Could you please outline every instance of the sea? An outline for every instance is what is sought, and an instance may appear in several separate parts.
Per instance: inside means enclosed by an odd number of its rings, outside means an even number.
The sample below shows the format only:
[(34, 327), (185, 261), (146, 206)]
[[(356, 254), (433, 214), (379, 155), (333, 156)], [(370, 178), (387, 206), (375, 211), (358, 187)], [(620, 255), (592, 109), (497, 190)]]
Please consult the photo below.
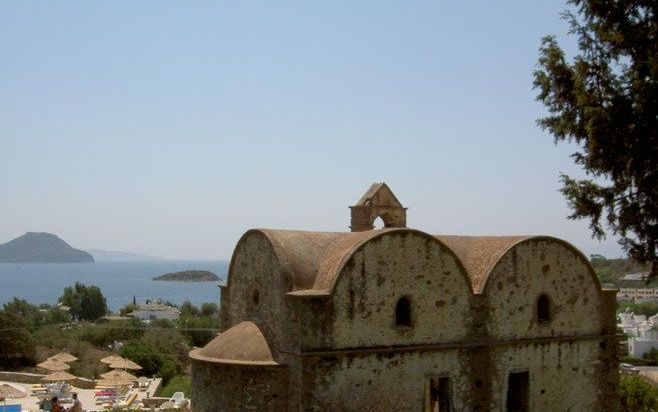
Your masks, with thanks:
[(85, 263), (0, 263), (0, 306), (16, 297), (34, 304), (44, 303), (54, 305), (62, 295), (65, 287), (72, 286), (78, 281), (86, 285), (98, 286), (107, 301), (108, 308), (117, 313), (122, 306), (133, 302), (144, 303), (146, 299), (162, 299), (178, 305), (187, 300), (198, 306), (205, 302), (219, 303), (219, 282), (185, 282), (155, 281), (151, 278), (164, 274), (192, 269), (197, 270), (207, 270), (216, 274), (223, 282), (226, 278), (229, 262), (217, 260), (163, 260), (144, 262), (107, 262)]

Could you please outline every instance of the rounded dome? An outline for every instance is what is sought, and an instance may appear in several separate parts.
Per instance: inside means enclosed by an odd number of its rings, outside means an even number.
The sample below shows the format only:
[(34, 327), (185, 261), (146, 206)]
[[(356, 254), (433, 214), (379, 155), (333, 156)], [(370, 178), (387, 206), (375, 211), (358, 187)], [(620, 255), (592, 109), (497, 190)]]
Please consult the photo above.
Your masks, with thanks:
[(256, 324), (250, 321), (244, 321), (230, 328), (218, 336), (202, 348), (195, 349), (190, 352), (190, 357), (196, 360), (207, 362), (234, 364), (254, 365), (265, 366), (269, 365), (273, 366), (280, 365), (275, 360), (271, 349), (260, 329)]

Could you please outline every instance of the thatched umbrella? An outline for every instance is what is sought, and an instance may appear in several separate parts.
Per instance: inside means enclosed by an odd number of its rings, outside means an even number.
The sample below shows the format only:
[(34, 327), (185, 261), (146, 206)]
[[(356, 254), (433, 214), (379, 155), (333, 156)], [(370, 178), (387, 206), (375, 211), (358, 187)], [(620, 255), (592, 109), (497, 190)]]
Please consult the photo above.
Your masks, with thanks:
[(125, 360), (123, 357), (116, 355), (113, 355), (100, 359), (100, 361), (106, 364), (112, 364), (112, 363), (120, 361)]
[(41, 363), (37, 364), (37, 367), (51, 371), (62, 371), (70, 369), (70, 366), (65, 363), (49, 359)]
[(4, 409), (6, 409), (6, 398), (19, 398), (27, 396), (25, 392), (18, 389), (11, 385), (6, 384), (2, 384), (0, 387), (0, 398), (2, 398), (4, 402)]
[(109, 367), (113, 369), (121, 369), (138, 370), (142, 369), (142, 367), (134, 362), (128, 359), (123, 359), (115, 361), (109, 364)]
[[(132, 386), (134, 379), (130, 379), (124, 376), (113, 376), (96, 381), (96, 385), (108, 386), (117, 388), (123, 386)], [(114, 395), (115, 401), (119, 391), (117, 390)], [(112, 371), (107, 373), (117, 372), (116, 371)]]
[(67, 372), (61, 371), (57, 371), (43, 377), (42, 380), (47, 381), (66, 381), (73, 380), (77, 379), (77, 377)]
[(8, 384), (4, 384), (0, 385), (0, 398), (19, 398), (24, 397), (26, 396), (26, 392)]
[(137, 377), (123, 370), (112, 370), (112, 371), (104, 373), (100, 375), (103, 379), (122, 379), (127, 380), (134, 381), (138, 379)]
[(69, 353), (63, 352), (61, 352), (48, 358), (48, 360), (54, 360), (60, 362), (66, 363), (76, 361), (79, 359)]

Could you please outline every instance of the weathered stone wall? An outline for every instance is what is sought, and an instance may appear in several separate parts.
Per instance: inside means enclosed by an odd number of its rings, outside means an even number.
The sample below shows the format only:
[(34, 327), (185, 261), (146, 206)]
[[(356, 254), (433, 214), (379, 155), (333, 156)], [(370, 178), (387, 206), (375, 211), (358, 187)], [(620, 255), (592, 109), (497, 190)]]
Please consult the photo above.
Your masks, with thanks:
[(589, 341), (539, 343), (524, 345), (516, 345), (496, 348), (491, 351), (493, 358), (492, 369), (488, 375), (491, 377), (491, 402), (488, 411), (505, 411), (509, 372), (529, 371), (529, 410), (538, 411), (595, 412), (610, 410), (605, 403), (600, 403), (598, 396), (598, 386), (601, 369), (599, 358), (599, 340)]
[(602, 305), (601, 318), (602, 328), (601, 333), (604, 334), (614, 335), (615, 336), (600, 340), (599, 347), (601, 351), (600, 356), (600, 367), (601, 369), (599, 387), (599, 397), (601, 405), (606, 405), (609, 411), (616, 411), (620, 409), (619, 388), (619, 345), (620, 337), (616, 335), (616, 310), (617, 306), (616, 295), (617, 290), (606, 289), (602, 291)]
[[(249, 319), (258, 324), (288, 367), (219, 366), (194, 362), (195, 411), (222, 410), (217, 403), (227, 410), (275, 409), (267, 402), (295, 411), (308, 410), (395, 410), (380, 401), (404, 401), (402, 410), (422, 410), (427, 403), (430, 377), (450, 377), (453, 411), (504, 411), (509, 372), (528, 371), (530, 410), (615, 411), (618, 405), (615, 395), (618, 385), (613, 293), (602, 292), (586, 261), (568, 244), (547, 238), (525, 240), (508, 251), (493, 268), (482, 294), (473, 294), (461, 264), (439, 240), (416, 231), (385, 231), (365, 243), (345, 262), (331, 294), (285, 296), (290, 289), (288, 274), (282, 272), (272, 245), (265, 234), (256, 231), (248, 233), (238, 244), (232, 264), (230, 281), (222, 292), (222, 315), (227, 327)], [(401, 297), (411, 300), (412, 327), (395, 325), (395, 307)], [(542, 293), (549, 297), (550, 320), (538, 320), (537, 300)]]
[(430, 377), (449, 377), (454, 411), (470, 411), (471, 396), (470, 365), (464, 351), (451, 350), (438, 352), (414, 352), (316, 358), (304, 358), (304, 384), (305, 390), (302, 411), (349, 411), (374, 412), (423, 411), (427, 404)]
[[(331, 345), (333, 349), (446, 342), (462, 340), (468, 333), (470, 326), (470, 308), (472, 295), (465, 275), (452, 254), (433, 238), (414, 232), (392, 232), (384, 234), (369, 241), (349, 259), (338, 278), (333, 294), (333, 319), (330, 327)], [(397, 302), (403, 296), (411, 301), (412, 327), (395, 326), (395, 311)]]
[[(46, 384), (42, 378), (46, 375), (40, 374), (18, 372), (8, 372), (0, 371), (0, 381), (4, 381), (35, 384)], [(96, 384), (94, 380), (79, 377), (69, 383), (78, 388), (89, 389), (95, 388)]]
[(288, 410), (287, 387), (287, 370), (283, 367), (265, 367), (222, 364), (192, 361), (192, 388), (193, 408), (194, 412), (243, 411), (262, 411), (283, 412)]
[(268, 239), (262, 233), (254, 231), (246, 235), (237, 245), (231, 268), (230, 278), (226, 288), (228, 299), (221, 302), (223, 316), (228, 323), (228, 328), (244, 320), (251, 320), (258, 324), (266, 338), (275, 348), (284, 349), (290, 347), (287, 331), (288, 327), (284, 307), (285, 286), (283, 287), (276, 255)]
[(45, 375), (41, 374), (37, 374), (17, 372), (10, 372), (0, 371), (0, 381), (5, 381), (23, 383), (37, 384), (38, 383), (45, 383), (42, 379)]
[[(503, 256), (490, 274), (483, 293), (488, 301), (489, 313), (488, 327), (491, 337), (495, 339), (508, 338), (524, 338), (594, 334), (601, 333), (600, 315), (602, 308), (600, 289), (588, 266), (574, 250), (558, 241), (548, 239), (526, 241), (514, 247)], [(550, 322), (540, 322), (537, 318), (537, 300), (541, 294), (546, 294), (550, 301)]]

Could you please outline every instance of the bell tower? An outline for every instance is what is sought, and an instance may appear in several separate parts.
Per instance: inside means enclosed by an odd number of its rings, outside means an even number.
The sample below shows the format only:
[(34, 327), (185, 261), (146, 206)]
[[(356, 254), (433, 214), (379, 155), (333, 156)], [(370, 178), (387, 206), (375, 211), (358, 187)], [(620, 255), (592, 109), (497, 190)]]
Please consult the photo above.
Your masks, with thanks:
[(393, 227), (398, 228), (402, 228), (406, 227), (406, 212), (407, 208), (403, 207), (399, 201), (387, 185), (383, 183), (374, 183), (355, 205), (350, 206), (351, 212), (351, 231), (356, 232), (372, 230), (375, 219), (379, 217), (382, 219), (386, 228)]

